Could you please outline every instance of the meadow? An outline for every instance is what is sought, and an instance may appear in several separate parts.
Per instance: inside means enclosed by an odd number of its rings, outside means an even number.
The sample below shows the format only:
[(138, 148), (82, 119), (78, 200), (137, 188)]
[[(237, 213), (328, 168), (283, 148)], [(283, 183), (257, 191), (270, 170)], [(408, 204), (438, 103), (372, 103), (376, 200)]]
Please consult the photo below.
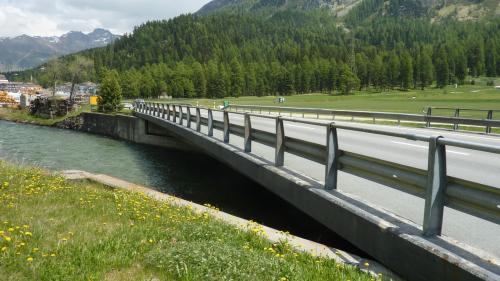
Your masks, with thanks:
[(217, 220), (206, 213), (199, 214), (186, 207), (177, 207), (170, 203), (157, 201), (143, 194), (116, 190), (88, 182), (69, 182), (60, 177), (35, 168), (19, 167), (0, 161), (0, 280), (210, 280), (366, 280), (385, 279), (381, 276), (375, 278), (354, 267), (336, 263), (332, 260), (315, 257), (292, 249), (285, 241), (273, 245), (254, 230), (245, 231)]

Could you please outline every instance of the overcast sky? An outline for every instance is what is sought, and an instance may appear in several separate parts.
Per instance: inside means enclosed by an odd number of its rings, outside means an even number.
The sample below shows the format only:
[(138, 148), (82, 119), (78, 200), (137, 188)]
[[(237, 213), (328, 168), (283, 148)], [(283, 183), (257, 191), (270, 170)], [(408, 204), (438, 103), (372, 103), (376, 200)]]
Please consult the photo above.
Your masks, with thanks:
[(167, 19), (184, 13), (195, 12), (210, 0), (0, 0), (0, 37), (10, 37), (24, 34), (46, 36), (60, 35), (69, 31), (78, 31), (89, 32), (96, 28), (104, 28), (118, 34), (132, 31), (134, 26), (149, 20), (160, 19)]

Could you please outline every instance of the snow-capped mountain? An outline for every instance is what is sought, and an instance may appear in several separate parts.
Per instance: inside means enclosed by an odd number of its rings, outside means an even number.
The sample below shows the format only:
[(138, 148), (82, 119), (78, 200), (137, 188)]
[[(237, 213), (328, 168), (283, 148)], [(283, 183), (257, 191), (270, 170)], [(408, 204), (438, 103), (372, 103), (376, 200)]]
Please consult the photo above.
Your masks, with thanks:
[(92, 32), (87, 34), (81, 32), (73, 31), (67, 33), (59, 37), (56, 36), (46, 37), (22, 35), (17, 37), (9, 38), (0, 38), (0, 72), (19, 70), (35, 67), (51, 59), (64, 55), (92, 48), (106, 46), (121, 36), (113, 34), (109, 31), (104, 29), (96, 29)]

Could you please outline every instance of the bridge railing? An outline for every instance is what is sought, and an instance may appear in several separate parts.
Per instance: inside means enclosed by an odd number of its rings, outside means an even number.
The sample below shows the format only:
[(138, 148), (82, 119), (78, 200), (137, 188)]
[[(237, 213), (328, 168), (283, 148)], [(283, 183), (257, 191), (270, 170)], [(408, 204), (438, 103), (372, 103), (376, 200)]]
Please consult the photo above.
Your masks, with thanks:
[[(278, 116), (263, 115), (251, 113), (231, 112), (231, 114), (242, 115), (244, 119), (243, 125), (231, 123), (229, 111), (170, 104), (143, 103), (135, 105), (135, 112), (147, 115), (176, 124), (194, 132), (201, 133), (202, 126), (206, 126), (206, 136), (213, 137), (215, 128), (223, 132), (223, 142), (229, 143), (231, 135), (242, 137), (244, 152), (251, 153), (253, 141), (275, 149), (274, 165), (279, 167), (284, 165), (285, 152), (325, 165), (324, 189), (333, 190), (337, 188), (338, 172), (342, 171), (423, 198), (425, 203), (423, 231), (426, 236), (441, 235), (444, 208), (445, 206), (500, 224), (500, 188), (489, 186), (447, 175), (447, 147), (455, 147), (491, 153), (500, 154), (500, 147), (457, 140), (443, 137), (385, 131), (380, 129), (363, 128), (349, 125), (341, 125), (333, 122), (309, 120)], [(400, 138), (428, 143), (428, 168), (424, 170), (339, 149), (338, 129)], [(285, 122), (291, 122), (324, 127), (326, 131), (326, 139), (324, 144), (314, 143), (286, 135)], [(275, 132), (270, 132), (252, 128), (252, 118), (261, 118), (272, 119), (275, 123)], [(215, 120), (213, 116), (214, 111), (222, 113), (223, 121)]]
[(298, 114), (303, 116), (312, 115), (318, 119), (322, 116), (331, 116), (334, 120), (337, 116), (350, 117), (352, 121), (356, 118), (372, 119), (374, 124), (377, 119), (382, 120), (389, 120), (397, 122), (398, 126), (402, 121), (406, 122), (421, 123), (426, 125), (426, 127), (431, 127), (433, 123), (453, 126), (453, 130), (458, 130), (460, 125), (480, 127), (484, 127), (487, 134), (491, 133), (493, 128), (500, 128), (500, 120), (493, 120), (493, 112), (496, 110), (486, 110), (487, 114), (486, 119), (464, 118), (460, 117), (460, 111), (472, 110), (470, 109), (458, 109), (459, 113), (454, 116), (438, 116), (432, 115), (435, 110), (444, 108), (430, 107), (426, 109), (426, 114), (408, 114), (400, 113), (380, 112), (341, 110), (310, 108), (283, 107), (273, 106), (240, 105), (231, 105), (227, 108), (236, 112), (243, 111), (255, 112), (261, 114), (266, 113), (270, 115), (273, 113), (278, 115), (285, 114), (293, 115)]

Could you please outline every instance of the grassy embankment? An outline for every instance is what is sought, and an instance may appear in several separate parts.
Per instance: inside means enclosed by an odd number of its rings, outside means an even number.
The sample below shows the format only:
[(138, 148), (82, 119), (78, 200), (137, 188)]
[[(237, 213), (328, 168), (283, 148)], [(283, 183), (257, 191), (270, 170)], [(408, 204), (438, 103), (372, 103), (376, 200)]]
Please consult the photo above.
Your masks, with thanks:
[[(46, 126), (51, 126), (64, 120), (68, 118), (77, 116), (84, 112), (91, 112), (90, 106), (84, 106), (76, 111), (70, 112), (68, 115), (64, 116), (57, 117), (53, 119), (48, 119), (34, 116), (29, 114), (28, 109), (6, 108), (0, 108), (0, 120), (5, 120), (15, 122), (29, 123), (34, 124)], [(127, 109), (123, 109), (118, 112), (110, 113), (108, 114), (121, 114), (130, 115), (133, 113)]]
[(6, 108), (0, 108), (0, 120), (5, 120), (15, 122), (19, 122), (28, 123), (47, 126), (51, 126), (57, 123), (62, 121), (67, 118), (76, 116), (84, 112), (90, 110), (85, 107), (80, 110), (76, 111), (70, 113), (66, 116), (57, 117), (53, 119), (47, 119), (30, 115), (28, 109)]
[(248, 280), (374, 280), (354, 267), (337, 264), (333, 261), (293, 251), (286, 243), (272, 245), (259, 235), (259, 227), (247, 232), (225, 224), (205, 214), (196, 214), (188, 208), (175, 207), (167, 202), (156, 201), (141, 194), (115, 190), (87, 182), (73, 183), (67, 182), (60, 177), (47, 175), (41, 170), (30, 168), (19, 168), (0, 161), (0, 280)]

